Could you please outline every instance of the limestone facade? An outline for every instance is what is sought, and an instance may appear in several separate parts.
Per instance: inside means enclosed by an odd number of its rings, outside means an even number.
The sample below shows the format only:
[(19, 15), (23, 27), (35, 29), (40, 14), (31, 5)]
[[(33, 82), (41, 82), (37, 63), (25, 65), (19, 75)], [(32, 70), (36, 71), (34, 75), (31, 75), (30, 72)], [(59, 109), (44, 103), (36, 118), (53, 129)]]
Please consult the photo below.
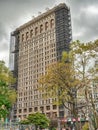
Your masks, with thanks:
[[(54, 99), (50, 98), (46, 100), (42, 98), (43, 93), (39, 92), (38, 87), (38, 80), (41, 75), (45, 74), (48, 65), (61, 59), (62, 51), (64, 50), (68, 51), (69, 47), (69, 43), (71, 40), (71, 26), (70, 11), (68, 7), (64, 4), (61, 4), (51, 9), (46, 12), (35, 18), (29, 22), (21, 26), (14, 31), (12, 35), (15, 39), (14, 63), (14, 73), (17, 79), (16, 87), (18, 95), (17, 102), (13, 108), (13, 112), (12, 114), (13, 118), (17, 118), (18, 117), (22, 119), (23, 119), (29, 115), (29, 114), (34, 113), (39, 111), (44, 113), (49, 117), (55, 118), (59, 116), (60, 114), (58, 106), (54, 105), (53, 106), (53, 101), (58, 99)], [(63, 112), (61, 109), (61, 114), (62, 116)]]

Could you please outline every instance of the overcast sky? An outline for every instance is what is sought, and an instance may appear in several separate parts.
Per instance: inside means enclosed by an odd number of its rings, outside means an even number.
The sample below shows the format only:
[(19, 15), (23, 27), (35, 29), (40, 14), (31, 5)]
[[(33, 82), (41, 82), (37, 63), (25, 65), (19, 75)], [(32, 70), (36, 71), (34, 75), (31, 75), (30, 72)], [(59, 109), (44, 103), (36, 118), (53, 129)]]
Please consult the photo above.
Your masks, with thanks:
[(39, 11), (43, 13), (47, 7), (50, 8), (51, 8), (56, 5), (57, 5), (62, 2), (64, 2), (70, 7), (71, 11), (72, 30), (73, 40), (77, 40), (78, 39), (81, 41), (85, 42), (92, 41), (96, 39), (98, 39), (98, 0), (0, 0), (0, 60), (4, 60), (5, 61), (7, 66), (8, 66), (9, 56), (9, 49), (10, 37), (10, 33), (16, 28), (26, 22), (27, 22), (32, 19), (33, 16), (37, 16)]

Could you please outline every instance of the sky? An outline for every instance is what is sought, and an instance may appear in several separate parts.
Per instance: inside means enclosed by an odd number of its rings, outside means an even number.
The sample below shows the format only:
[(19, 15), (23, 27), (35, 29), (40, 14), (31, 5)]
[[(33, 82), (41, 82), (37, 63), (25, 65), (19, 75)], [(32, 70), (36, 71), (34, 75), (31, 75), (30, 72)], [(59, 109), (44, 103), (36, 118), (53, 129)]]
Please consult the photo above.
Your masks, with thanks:
[(40, 11), (41, 12), (44, 13), (46, 10), (46, 8), (52, 8), (60, 3), (65, 3), (70, 7), (71, 13), (72, 32), (73, 41), (78, 40), (79, 40), (82, 42), (86, 42), (93, 41), (97, 39), (98, 39), (98, 0), (0, 0), (0, 60), (4, 60), (7, 66), (9, 65), (9, 53), (10, 37), (10, 33), (16, 29), (16, 28), (32, 19), (34, 15), (35, 17), (38, 16)]

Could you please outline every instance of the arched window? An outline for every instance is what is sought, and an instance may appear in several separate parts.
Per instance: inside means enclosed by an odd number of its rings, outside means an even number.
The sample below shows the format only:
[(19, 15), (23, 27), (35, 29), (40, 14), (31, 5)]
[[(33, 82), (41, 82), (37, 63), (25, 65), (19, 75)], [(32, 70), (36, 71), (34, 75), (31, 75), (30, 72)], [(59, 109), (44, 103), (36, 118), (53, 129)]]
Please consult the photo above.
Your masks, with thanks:
[(51, 19), (50, 23), (50, 27), (53, 28), (54, 26), (54, 19)]
[(38, 27), (36, 27), (35, 30), (35, 35), (39, 34), (38, 33)]
[(28, 40), (29, 36), (29, 32), (26, 32), (26, 40)]
[(40, 33), (44, 32), (43, 31), (43, 25), (40, 25)]
[(47, 21), (45, 24), (45, 30), (49, 30), (48, 29), (49, 26)]
[(33, 30), (30, 30), (30, 36), (32, 39), (33, 35)]
[(22, 43), (24, 40), (24, 34), (22, 34)]

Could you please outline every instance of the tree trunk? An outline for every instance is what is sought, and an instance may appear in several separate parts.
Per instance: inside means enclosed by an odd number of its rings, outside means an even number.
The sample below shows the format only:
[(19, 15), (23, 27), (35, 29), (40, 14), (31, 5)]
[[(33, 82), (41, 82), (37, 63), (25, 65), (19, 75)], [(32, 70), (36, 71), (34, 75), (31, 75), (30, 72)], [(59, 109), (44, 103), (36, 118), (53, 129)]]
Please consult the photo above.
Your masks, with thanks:
[(77, 105), (75, 104), (73, 104), (73, 115), (76, 120), (75, 128), (76, 126), (75, 130), (80, 130), (79, 126), (78, 117), (78, 112)]

